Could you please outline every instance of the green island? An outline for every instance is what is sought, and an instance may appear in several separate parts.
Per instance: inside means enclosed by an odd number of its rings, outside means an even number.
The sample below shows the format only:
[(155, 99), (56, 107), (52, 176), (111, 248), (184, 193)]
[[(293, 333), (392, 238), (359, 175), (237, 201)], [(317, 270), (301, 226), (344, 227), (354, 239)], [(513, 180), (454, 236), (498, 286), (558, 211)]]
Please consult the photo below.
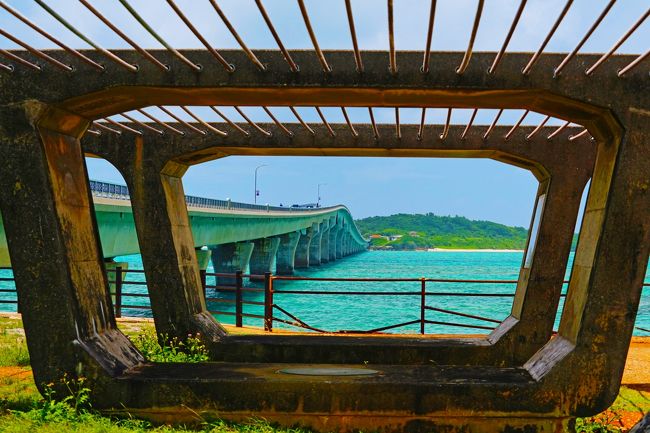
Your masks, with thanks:
[(401, 213), (388, 216), (377, 216), (360, 219), (355, 221), (362, 234), (371, 240), (370, 248), (385, 250), (422, 250), (438, 248), (443, 249), (491, 249), (524, 250), (527, 238), (527, 229), (520, 227), (513, 227), (489, 221), (479, 220), (473, 220), (460, 216), (440, 216), (432, 213), (422, 214), (405, 214)]

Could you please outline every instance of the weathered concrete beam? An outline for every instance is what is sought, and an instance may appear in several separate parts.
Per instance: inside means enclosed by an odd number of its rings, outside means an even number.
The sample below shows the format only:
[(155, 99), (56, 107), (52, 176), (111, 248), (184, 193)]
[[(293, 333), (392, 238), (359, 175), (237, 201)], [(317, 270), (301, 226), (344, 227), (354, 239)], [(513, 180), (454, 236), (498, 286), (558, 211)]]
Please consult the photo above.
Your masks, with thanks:
[[(212, 252), (211, 259), (215, 273), (234, 273), (238, 271), (246, 272), (249, 266), (250, 261), (254, 246), (253, 242), (237, 242), (233, 243), (224, 244), (208, 247)], [(217, 276), (217, 285), (235, 285), (235, 277), (229, 277)]]
[(276, 269), (275, 273), (278, 275), (293, 275), (296, 262), (297, 249), (299, 241), (303, 235), (302, 236), (299, 230), (294, 232), (288, 233), (279, 237), (280, 242), (278, 247), (276, 259)]
[(249, 278), (252, 281), (263, 281), (263, 275), (267, 272), (272, 272), (276, 260), (276, 256), (280, 242), (280, 237), (274, 237), (272, 238), (268, 238), (256, 239), (252, 242), (254, 246), (250, 260), (250, 274), (258, 276)]

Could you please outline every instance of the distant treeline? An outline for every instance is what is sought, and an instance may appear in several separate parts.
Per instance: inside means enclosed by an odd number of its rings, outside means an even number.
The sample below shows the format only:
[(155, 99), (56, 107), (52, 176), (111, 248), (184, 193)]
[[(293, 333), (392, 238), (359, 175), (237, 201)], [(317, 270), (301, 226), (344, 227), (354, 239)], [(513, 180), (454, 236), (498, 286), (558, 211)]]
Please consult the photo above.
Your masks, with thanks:
[(407, 250), (435, 248), (473, 249), (524, 249), (527, 237), (527, 230), (522, 227), (512, 227), (488, 221), (472, 220), (459, 216), (439, 216), (432, 213), (426, 214), (400, 214), (365, 218), (355, 221), (364, 236), (371, 239), (371, 248), (380, 249)]

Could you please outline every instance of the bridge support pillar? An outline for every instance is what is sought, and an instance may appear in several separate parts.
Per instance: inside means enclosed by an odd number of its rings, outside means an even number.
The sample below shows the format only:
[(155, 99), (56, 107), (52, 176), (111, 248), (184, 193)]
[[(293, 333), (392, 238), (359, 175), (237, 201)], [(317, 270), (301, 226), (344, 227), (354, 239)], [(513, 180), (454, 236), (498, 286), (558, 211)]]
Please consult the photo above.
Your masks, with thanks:
[(318, 232), (318, 224), (313, 224), (312, 227), (306, 229), (304, 234), (301, 234), (298, 242), (295, 254), (295, 268), (308, 268), (310, 265), (310, 253), (312, 241)]
[(209, 249), (205, 250), (201, 249), (196, 249), (195, 252), (197, 257), (197, 261), (199, 269), (203, 271), (207, 270), (208, 265), (209, 265), (212, 254), (212, 251)]
[(336, 242), (336, 259), (340, 259), (346, 256), (344, 249), (345, 249), (345, 241), (347, 234), (347, 227), (346, 229), (345, 227), (340, 230), (339, 231)]
[(260, 276), (250, 278), (251, 281), (263, 281), (264, 277), (262, 276), (267, 272), (271, 272), (274, 264), (280, 243), (280, 237), (272, 237), (268, 238), (255, 239), (253, 242), (254, 246), (250, 262), (250, 274)]
[(276, 257), (276, 274), (281, 275), (292, 275), (294, 272), (298, 243), (302, 236), (299, 230), (298, 231), (285, 234), (278, 237), (279, 241), (279, 244)]
[(324, 231), (323, 231), (325, 226), (323, 222), (317, 225), (318, 229), (314, 233), (310, 243), (309, 252), (309, 266), (319, 266), (321, 263), (321, 256), (322, 248), (321, 248)]
[(337, 247), (338, 243), (337, 240), (340, 233), (342, 229), (342, 225), (340, 223), (336, 223), (336, 218), (333, 218), (331, 224), (329, 236), (329, 261), (332, 262), (336, 260), (337, 256)]
[[(212, 252), (211, 259), (215, 273), (234, 273), (238, 271), (246, 272), (249, 264), (254, 247), (253, 242), (237, 242), (233, 243), (221, 244), (209, 248)], [(216, 277), (217, 285), (235, 285), (235, 277), (220, 277)]]
[(325, 228), (322, 232), (321, 243), (320, 263), (329, 263), (330, 238), (330, 231), (331, 229), (328, 222), (325, 223)]

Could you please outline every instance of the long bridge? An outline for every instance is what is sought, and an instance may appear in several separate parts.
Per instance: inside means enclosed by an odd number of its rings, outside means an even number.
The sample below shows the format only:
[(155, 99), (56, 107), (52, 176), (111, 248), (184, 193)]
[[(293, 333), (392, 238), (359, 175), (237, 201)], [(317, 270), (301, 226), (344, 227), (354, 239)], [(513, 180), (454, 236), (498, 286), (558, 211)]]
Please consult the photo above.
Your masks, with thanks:
[[(211, 259), (216, 273), (227, 273), (250, 268), (251, 274), (262, 274), (271, 270), (280, 275), (292, 275), (295, 267), (302, 268), (321, 265), (365, 250), (368, 244), (357, 228), (348, 209), (342, 205), (319, 208), (302, 208), (261, 205), (185, 195), (199, 265), (204, 270)], [(103, 253), (107, 267), (114, 267), (114, 257), (140, 253), (140, 249), (128, 188), (122, 185), (91, 180), (90, 184)], [(0, 225), (0, 266), (11, 266), (4, 228)]]

